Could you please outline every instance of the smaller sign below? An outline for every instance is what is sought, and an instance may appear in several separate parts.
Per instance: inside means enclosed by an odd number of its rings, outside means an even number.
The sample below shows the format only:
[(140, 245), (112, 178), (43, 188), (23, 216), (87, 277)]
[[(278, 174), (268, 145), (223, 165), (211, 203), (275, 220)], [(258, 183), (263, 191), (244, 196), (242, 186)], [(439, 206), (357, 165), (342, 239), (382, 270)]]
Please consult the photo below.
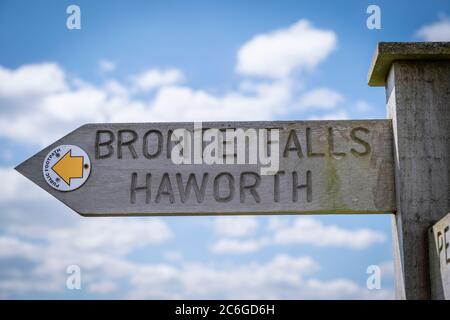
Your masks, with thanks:
[(48, 185), (57, 190), (62, 191), (72, 191), (82, 186), (88, 178), (91, 170), (91, 163), (88, 155), (84, 150), (77, 146), (73, 145), (59, 145), (51, 150), (44, 159), (42, 169), (44, 178)]
[(450, 212), (446, 216), (430, 228), (429, 241), (430, 274), (432, 291), (432, 299), (450, 299)]

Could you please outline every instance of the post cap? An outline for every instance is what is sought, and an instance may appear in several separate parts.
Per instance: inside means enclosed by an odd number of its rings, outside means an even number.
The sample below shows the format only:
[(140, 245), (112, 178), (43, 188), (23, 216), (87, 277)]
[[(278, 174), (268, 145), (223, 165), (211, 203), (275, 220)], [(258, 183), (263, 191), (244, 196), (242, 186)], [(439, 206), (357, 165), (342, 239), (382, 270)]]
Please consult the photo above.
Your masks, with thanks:
[(379, 42), (373, 56), (368, 76), (368, 82), (369, 86), (384, 86), (390, 68), (393, 61), (398, 60), (445, 60), (450, 59), (450, 42)]

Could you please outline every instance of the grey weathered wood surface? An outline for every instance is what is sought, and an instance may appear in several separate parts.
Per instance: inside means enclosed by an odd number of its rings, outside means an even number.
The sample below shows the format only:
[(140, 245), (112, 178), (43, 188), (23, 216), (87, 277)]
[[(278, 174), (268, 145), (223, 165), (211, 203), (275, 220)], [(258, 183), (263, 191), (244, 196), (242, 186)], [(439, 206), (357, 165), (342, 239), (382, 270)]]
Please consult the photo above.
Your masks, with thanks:
[[(394, 62), (389, 78), (387, 91), (389, 96), (388, 105), (393, 122), (396, 160), (397, 210), (395, 224), (401, 228), (395, 228), (394, 242), (399, 248), (393, 252), (399, 256), (398, 262), (403, 261), (403, 266), (397, 268), (403, 283), (398, 280), (397, 295), (408, 299), (430, 299), (430, 290), (427, 235), (428, 228), (450, 210), (450, 81), (450, 60), (439, 62), (430, 62), (426, 61), (406, 62), (402, 61)], [(400, 258), (400, 248), (402, 253)]]
[(374, 58), (371, 64), (368, 76), (368, 82), (370, 86), (384, 86), (386, 82), (387, 76), (394, 61), (417, 61), (419, 60), (434, 61), (450, 60), (450, 42), (380, 42), (375, 50)]
[[(90, 124), (84, 125), (43, 150), (21, 164), (16, 169), (48, 192), (79, 213), (86, 216), (147, 215), (255, 214), (328, 213), (383, 213), (395, 211), (392, 133), (391, 120), (367, 120), (363, 121), (303, 121), (203, 123), (203, 128), (280, 128), (280, 169), (286, 172), (280, 179), (280, 193), (278, 202), (273, 201), (274, 176), (261, 176), (261, 182), (257, 190), (261, 200), (258, 204), (248, 191), (242, 204), (240, 197), (239, 181), (241, 172), (259, 172), (258, 165), (176, 165), (165, 157), (166, 147), (165, 142), (162, 155), (154, 159), (148, 159), (142, 156), (142, 138), (145, 132), (151, 129), (161, 130), (165, 141), (168, 129), (184, 128), (193, 129), (193, 123)], [(72, 144), (83, 148), (90, 156), (92, 167), (90, 176), (84, 185), (78, 189), (70, 192), (60, 192), (47, 185), (42, 176), (41, 168), (43, 159), (50, 149), (61, 144)], [(95, 138), (97, 130), (110, 130), (115, 133), (124, 129), (135, 130), (139, 137), (135, 146), (139, 158), (133, 159), (127, 147), (123, 148), (123, 158), (119, 160), (116, 156), (106, 159), (95, 159)], [(189, 199), (182, 204), (177, 185), (175, 173), (181, 173), (185, 185), (189, 173), (195, 173), (200, 185), (203, 173), (208, 173), (209, 177), (203, 202), (198, 203), (193, 190)], [(229, 172), (235, 179), (235, 196), (228, 202), (217, 202), (214, 198), (212, 180), (219, 172)], [(137, 192), (135, 204), (130, 201), (131, 172), (137, 172), (137, 186), (144, 186), (146, 173), (152, 173), (152, 183), (150, 203), (145, 202), (145, 192)], [(292, 202), (292, 171), (298, 171), (299, 184), (305, 183), (306, 170), (311, 170), (312, 184), (311, 202), (307, 201), (305, 190), (298, 190), (298, 202)], [(369, 130), (367, 134), (359, 134), (370, 144), (371, 152), (364, 156), (357, 157), (350, 152), (351, 148), (362, 151), (364, 147), (350, 138), (351, 129), (362, 127)], [(286, 159), (282, 154), (290, 130), (296, 130), (305, 157), (300, 158), (292, 151)], [(159, 203), (154, 203), (161, 177), (166, 171), (169, 175), (174, 193), (175, 202), (171, 204), (167, 196), (162, 196)], [(313, 151), (327, 153), (324, 157), (307, 157), (305, 131), (308, 126), (311, 130)], [(346, 156), (327, 155), (328, 142), (326, 137), (330, 127), (334, 133), (334, 151), (344, 152)], [(221, 187), (226, 191), (222, 180)]]
[(428, 255), (428, 229), (450, 210), (450, 44), (445, 43), (380, 43), (374, 57), (369, 78), (369, 85), (385, 85), (388, 111), (388, 117), (392, 119), (394, 139), (396, 200), (397, 211), (392, 222), (393, 232), (394, 260), (396, 279), (396, 297), (400, 299), (429, 299), (431, 295)]
[(432, 227), (429, 231), (429, 250), (430, 268), (431, 290), (431, 297), (434, 299), (443, 299), (450, 300), (450, 212), (447, 215)]

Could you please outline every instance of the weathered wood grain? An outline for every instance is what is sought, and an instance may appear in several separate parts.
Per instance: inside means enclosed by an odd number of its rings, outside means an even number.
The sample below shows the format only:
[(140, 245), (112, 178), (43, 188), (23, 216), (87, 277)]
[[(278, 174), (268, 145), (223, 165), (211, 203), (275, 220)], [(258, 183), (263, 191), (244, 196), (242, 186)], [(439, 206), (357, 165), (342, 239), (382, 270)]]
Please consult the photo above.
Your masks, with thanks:
[[(203, 164), (177, 165), (167, 158), (167, 137), (169, 130), (180, 128), (193, 129), (193, 123), (87, 124), (74, 131), (19, 165), (16, 169), (51, 194), (82, 215), (90, 216), (144, 215), (282, 214), (383, 213), (395, 211), (392, 129), (390, 120), (353, 121), (290, 121), (268, 122), (227, 122), (203, 123), (203, 128), (276, 128), (280, 130), (280, 170), (285, 173), (276, 176), (260, 175), (259, 185), (255, 188), (256, 194), (250, 189), (244, 187), (254, 183), (260, 170), (259, 165)], [(88, 153), (92, 166), (90, 177), (82, 187), (70, 192), (60, 192), (47, 185), (41, 174), (42, 161), (49, 150), (61, 144), (71, 144), (79, 146)], [(100, 130), (109, 130), (115, 137), (113, 156), (103, 158), (96, 151), (96, 133)], [(116, 142), (119, 130), (131, 130), (137, 134), (137, 141), (133, 144), (137, 158), (133, 157), (133, 152), (125, 146), (119, 158)], [(178, 180), (185, 186), (190, 174), (194, 174), (199, 187), (206, 173), (206, 186), (202, 195), (197, 197), (193, 187), (190, 191), (190, 196), (179, 190)], [(146, 146), (150, 155), (158, 151), (156, 141), (150, 141), (144, 146), (143, 136), (151, 129), (161, 132), (163, 141), (161, 153), (150, 159), (143, 154)], [(290, 132), (296, 133), (301, 150), (284, 151)], [(151, 183), (150, 195), (142, 188), (132, 192), (133, 187), (144, 187), (148, 173)], [(174, 193), (167, 195), (167, 177), (162, 187), (161, 181), (166, 173)], [(299, 186), (307, 183), (307, 187), (294, 188), (295, 179)], [(308, 152), (307, 130), (310, 136)], [(230, 180), (235, 190), (230, 190)], [(291, 140), (290, 148), (296, 147)]]
[(396, 296), (400, 299), (427, 299), (431, 297), (428, 255), (428, 229), (450, 210), (450, 60), (434, 61), (394, 61), (390, 70), (386, 88), (389, 117), (393, 120), (396, 193), (397, 212), (393, 220), (393, 232), (394, 256), (396, 275)]

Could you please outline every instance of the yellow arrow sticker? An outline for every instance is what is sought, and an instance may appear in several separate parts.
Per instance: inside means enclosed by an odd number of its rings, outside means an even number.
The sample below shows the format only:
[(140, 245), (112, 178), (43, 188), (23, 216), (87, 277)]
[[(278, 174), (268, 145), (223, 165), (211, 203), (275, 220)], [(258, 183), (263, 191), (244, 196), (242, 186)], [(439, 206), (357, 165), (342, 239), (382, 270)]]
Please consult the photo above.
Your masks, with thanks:
[(47, 155), (44, 159), (42, 168), (43, 176), (48, 185), (59, 191), (72, 191), (82, 186), (87, 180), (90, 174), (91, 168), (91, 163), (88, 154), (78, 146), (74, 145), (58, 145), (49, 151)]
[(70, 186), (71, 179), (76, 178), (83, 178), (83, 164), (84, 160), (82, 156), (72, 156), (71, 150), (69, 150), (52, 168), (53, 171)]

